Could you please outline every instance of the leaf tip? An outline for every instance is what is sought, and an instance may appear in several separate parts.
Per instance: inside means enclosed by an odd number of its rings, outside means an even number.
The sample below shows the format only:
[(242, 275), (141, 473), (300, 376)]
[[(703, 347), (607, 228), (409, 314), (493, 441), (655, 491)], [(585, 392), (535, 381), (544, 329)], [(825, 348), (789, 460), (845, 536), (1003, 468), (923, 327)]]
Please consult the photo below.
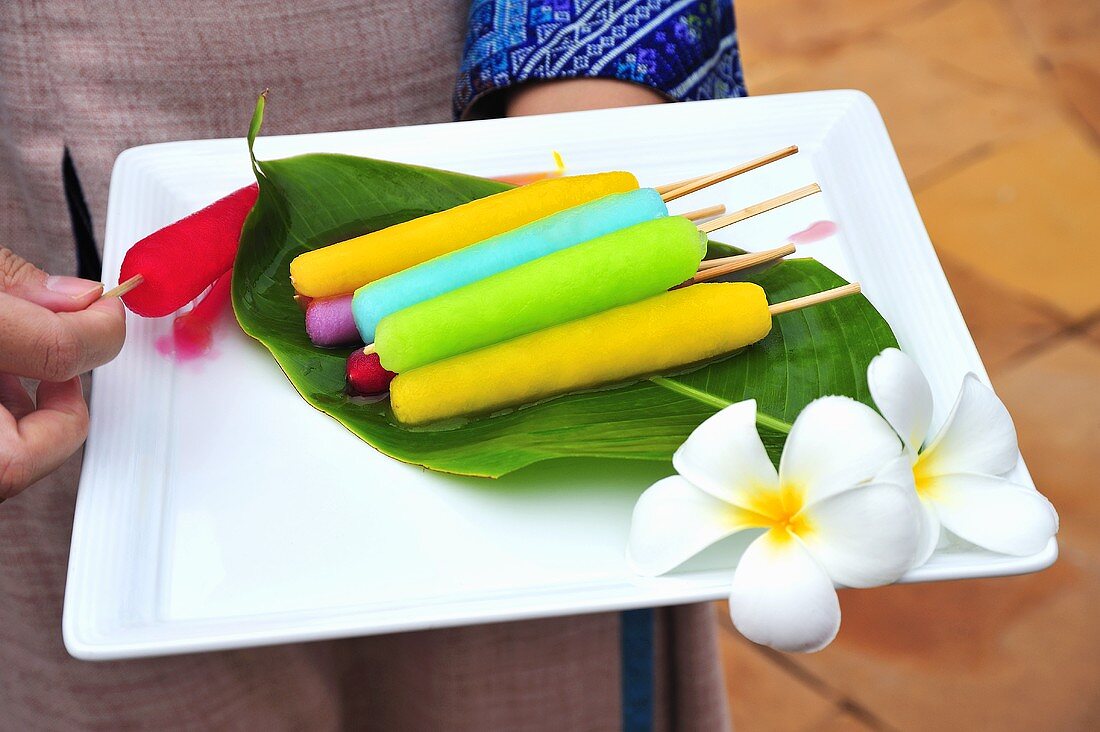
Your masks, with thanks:
[(249, 153), (254, 168), (259, 174), (258, 165), (254, 153), (254, 146), (255, 142), (263, 123), (264, 114), (267, 100), (270, 89), (266, 87), (258, 96), (250, 123), (247, 138)]

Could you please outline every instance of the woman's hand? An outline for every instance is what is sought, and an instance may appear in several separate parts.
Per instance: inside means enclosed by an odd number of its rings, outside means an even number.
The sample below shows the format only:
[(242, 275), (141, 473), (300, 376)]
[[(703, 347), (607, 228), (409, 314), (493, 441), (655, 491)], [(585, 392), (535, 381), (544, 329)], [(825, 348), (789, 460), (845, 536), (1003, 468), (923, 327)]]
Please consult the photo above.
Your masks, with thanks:
[[(99, 300), (102, 284), (72, 277), (51, 277), (7, 249), (0, 249), (0, 501), (10, 498), (58, 467), (81, 446), (87, 434), (88, 410), (83, 397), (79, 375), (113, 359), (122, 347), (125, 331), (123, 307), (119, 299)], [(21, 377), (40, 381), (32, 397), (20, 381)]]

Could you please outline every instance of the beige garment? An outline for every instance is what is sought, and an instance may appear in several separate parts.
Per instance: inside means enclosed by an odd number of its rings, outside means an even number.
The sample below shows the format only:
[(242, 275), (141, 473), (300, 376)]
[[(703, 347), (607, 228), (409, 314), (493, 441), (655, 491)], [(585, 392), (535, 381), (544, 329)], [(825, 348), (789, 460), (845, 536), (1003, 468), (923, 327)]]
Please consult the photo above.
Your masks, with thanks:
[[(62, 148), (70, 148), (101, 242), (111, 164), (119, 152), (134, 145), (168, 140), (242, 135), (257, 91), (270, 86), (275, 103), (264, 132), (272, 134), (446, 121), (467, 7), (462, 0), (289, 0), (153, 2), (136, 0), (3, 0), (0, 4), (0, 241), (54, 274), (75, 272), (73, 239), (61, 183)], [(79, 459), (75, 458), (56, 474), (0, 507), (0, 730), (174, 728), (449, 730), (605, 730), (618, 728), (620, 714), (618, 614), (606, 614), (128, 662), (86, 663), (68, 658), (60, 637), (61, 605)], [(711, 615), (706, 605), (657, 611), (657, 729), (716, 730), (728, 725)]]

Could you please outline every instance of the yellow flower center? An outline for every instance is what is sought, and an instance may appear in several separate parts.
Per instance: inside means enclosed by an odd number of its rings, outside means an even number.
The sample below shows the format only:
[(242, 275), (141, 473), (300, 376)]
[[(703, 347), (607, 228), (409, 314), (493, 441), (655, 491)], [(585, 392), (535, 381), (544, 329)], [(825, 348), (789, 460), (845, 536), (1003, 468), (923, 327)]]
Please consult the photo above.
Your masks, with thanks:
[(806, 537), (812, 530), (812, 526), (808, 518), (802, 512), (805, 497), (802, 488), (786, 485), (777, 489), (765, 489), (754, 492), (750, 502), (744, 507), (750, 515), (746, 518), (750, 525), (768, 529), (767, 535), (774, 541), (788, 541), (795, 535)]
[(928, 455), (925, 453), (918, 456), (916, 461), (913, 466), (913, 471), (916, 489), (921, 498), (929, 499), (933, 498), (937, 485), (936, 477), (932, 461)]

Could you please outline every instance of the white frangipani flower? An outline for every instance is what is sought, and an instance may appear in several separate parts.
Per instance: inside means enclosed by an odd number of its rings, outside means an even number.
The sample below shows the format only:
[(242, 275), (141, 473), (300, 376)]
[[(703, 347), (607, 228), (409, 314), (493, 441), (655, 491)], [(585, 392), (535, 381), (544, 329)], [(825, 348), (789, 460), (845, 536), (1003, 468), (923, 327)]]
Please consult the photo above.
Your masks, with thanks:
[(911, 357), (892, 347), (879, 354), (868, 367), (868, 384), (877, 407), (903, 440), (911, 463), (915, 487), (921, 502), (921, 541), (915, 565), (925, 564), (939, 542), (942, 527), (968, 542), (998, 553), (1025, 556), (1040, 552), (1058, 530), (1058, 517), (1052, 505), (1040, 493), (1002, 477), (1015, 468), (1019, 453), (1016, 432), (1008, 411), (994, 393), (971, 373), (965, 375), (960, 393), (942, 428), (928, 440), (933, 404), (930, 386)]
[(756, 429), (756, 402), (751, 400), (729, 406), (700, 425), (674, 455), (673, 462), (678, 474), (655, 483), (638, 499), (633, 516), (627, 559), (640, 574), (655, 575), (667, 572), (716, 541), (745, 529), (758, 533), (740, 560), (734, 574), (730, 600), (730, 614), (737, 629), (751, 640), (785, 651), (817, 651), (830, 643), (840, 627), (840, 610), (834, 583), (864, 588), (894, 582), (911, 566), (918, 546), (919, 505), (915, 498), (908, 458), (890, 426), (872, 408), (845, 397), (825, 397), (812, 402), (798, 416), (788, 437), (778, 472), (773, 466)]

